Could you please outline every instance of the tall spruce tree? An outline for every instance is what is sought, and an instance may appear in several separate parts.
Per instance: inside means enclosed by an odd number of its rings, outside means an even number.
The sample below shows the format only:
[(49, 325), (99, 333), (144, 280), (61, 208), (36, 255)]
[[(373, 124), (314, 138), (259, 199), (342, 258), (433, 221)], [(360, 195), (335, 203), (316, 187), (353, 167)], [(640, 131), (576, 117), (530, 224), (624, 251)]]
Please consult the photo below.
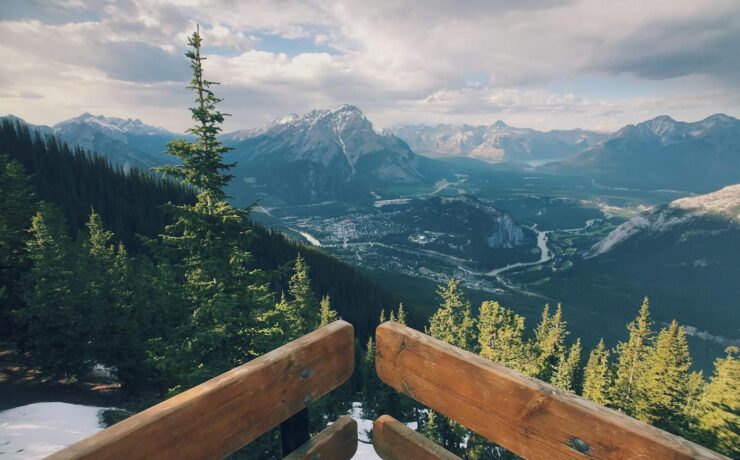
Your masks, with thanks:
[(3, 153), (0, 153), (0, 310), (0, 336), (8, 337), (13, 329), (14, 320), (11, 312), (22, 307), (22, 296), (20, 282), (21, 275), (27, 268), (28, 261), (26, 247), (29, 236), (28, 231), (36, 206), (34, 190), (21, 165)]
[(399, 304), (396, 321), (400, 324), (405, 325), (407, 325), (407, 321), (406, 314), (403, 303), (399, 303)]
[(568, 391), (576, 393), (579, 389), (580, 383), (580, 364), (582, 349), (580, 339), (577, 339), (575, 343), (569, 348), (567, 353), (562, 354), (555, 372), (552, 378), (551, 383), (555, 386)]
[(189, 321), (179, 327), (180, 339), (177, 345), (165, 345), (164, 354), (175, 354), (158, 362), (176, 365), (179, 384), (190, 386), (234, 367), (267, 350), (258, 349), (260, 328), (255, 319), (272, 305), (272, 298), (262, 273), (253, 267), (249, 248), (251, 229), (247, 218), (249, 210), (237, 208), (229, 204), (224, 189), (232, 177), (228, 172), (232, 165), (224, 162), (223, 155), (230, 150), (217, 139), (225, 115), (215, 108), (220, 101), (210, 89), (214, 83), (204, 79), (201, 52), (202, 38), (197, 30), (189, 38), (190, 51), (185, 54), (191, 61), (193, 76), (189, 88), (195, 92), (195, 105), (191, 110), (195, 126), (187, 131), (195, 137), (195, 142), (175, 140), (168, 144), (167, 152), (181, 160), (181, 164), (162, 167), (160, 171), (176, 178), (197, 191), (196, 203), (170, 206), (174, 219), (160, 237), (164, 247), (158, 252), (181, 273), (184, 295), (190, 314)]
[(326, 295), (321, 298), (320, 305), (320, 314), (319, 327), (325, 326), (339, 319), (339, 316), (335, 310), (331, 307), (331, 303), (330, 296)]
[(294, 273), (289, 282), (289, 293), (292, 298), (291, 303), (294, 310), (298, 336), (303, 335), (316, 328), (319, 322), (319, 302), (317, 302), (316, 297), (311, 288), (309, 276), (309, 267), (299, 252), (296, 258), (294, 268)]
[(612, 378), (609, 363), (609, 352), (605, 347), (604, 342), (602, 338), (590, 354), (587, 364), (584, 370), (582, 397), (603, 405), (609, 405), (612, 400)]
[(647, 369), (641, 383), (640, 394), (640, 399), (635, 402), (635, 416), (640, 419), (659, 427), (678, 434), (682, 434), (686, 432), (688, 424), (686, 413), (689, 391), (689, 369), (691, 365), (691, 359), (684, 329), (674, 320), (668, 327), (662, 330), (658, 336), (655, 346), (647, 362)]
[(31, 268), (24, 280), (26, 306), (18, 312), (25, 332), (21, 345), (30, 352), (35, 363), (55, 376), (77, 377), (88, 369), (88, 363), (92, 356), (85, 326), (87, 321), (81, 296), (82, 288), (73, 268), (77, 265), (72, 242), (68, 236), (66, 221), (57, 207), (42, 203), (31, 223), (31, 237), (27, 244)]
[(479, 333), (478, 338), (479, 347), (481, 356), (500, 364), (524, 373), (529, 373), (531, 369), (531, 355), (524, 337), (525, 320), (523, 316), (519, 315), (508, 309), (501, 306), (498, 302), (484, 301), (479, 309), (478, 324)]
[(617, 357), (613, 406), (631, 415), (635, 413), (635, 402), (639, 399), (640, 383), (647, 368), (647, 361), (650, 354), (653, 341), (652, 323), (649, 313), (649, 300), (646, 296), (637, 317), (627, 325), (629, 337), (627, 342), (620, 342), (616, 348)]
[[(447, 343), (469, 351), (477, 352), (477, 334), (475, 321), (472, 315), (471, 303), (466, 299), (457, 280), (451, 277), (447, 284), (440, 287), (437, 292), (441, 300), (440, 307), (430, 319), (430, 324), (427, 330), (428, 334)], [(434, 437), (442, 440), (442, 446), (455, 453), (460, 453), (462, 444), (466, 431), (462, 426), (438, 414), (435, 418), (434, 426), (437, 431)]]
[(740, 351), (737, 347), (731, 346), (726, 349), (726, 357), (717, 359), (715, 363), (714, 374), (711, 381), (707, 386), (701, 401), (704, 411), (699, 420), (699, 428), (701, 432), (699, 441), (732, 458), (740, 458), (740, 362), (738, 358)]
[(437, 293), (442, 301), (439, 308), (430, 319), (430, 323), (427, 333), (431, 336), (468, 351), (475, 351), (476, 345), (476, 327), (470, 302), (466, 299), (457, 279), (449, 278), (447, 285), (439, 287)]
[(100, 363), (111, 365), (110, 354), (114, 352), (116, 347), (125, 345), (117, 337), (114, 329), (118, 324), (111, 319), (116, 318), (115, 310), (119, 307), (117, 296), (119, 292), (117, 284), (120, 280), (117, 272), (116, 259), (116, 249), (112, 242), (113, 234), (104, 227), (100, 215), (91, 210), (88, 221), (86, 233), (82, 235), (81, 251), (79, 253), (77, 270), (80, 274), (80, 279), (85, 285), (79, 307), (84, 307), (86, 328), (89, 339), (89, 344), (94, 359)]
[(551, 381), (561, 360), (565, 351), (565, 339), (568, 334), (566, 327), (566, 323), (562, 317), (562, 308), (559, 304), (556, 311), (551, 317), (549, 313), (549, 305), (545, 305), (543, 312), (541, 321), (535, 330), (534, 342), (532, 346), (534, 353), (535, 376), (540, 379), (546, 381)]

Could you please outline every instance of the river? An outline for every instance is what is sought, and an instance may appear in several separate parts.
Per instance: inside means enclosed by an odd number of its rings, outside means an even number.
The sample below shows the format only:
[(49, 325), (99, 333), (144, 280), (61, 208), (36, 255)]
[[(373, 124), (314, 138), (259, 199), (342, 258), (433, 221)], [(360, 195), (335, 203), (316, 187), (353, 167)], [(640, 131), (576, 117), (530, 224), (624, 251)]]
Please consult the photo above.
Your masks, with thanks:
[(537, 246), (540, 252), (540, 256), (539, 260), (532, 262), (520, 262), (509, 264), (503, 267), (498, 268), (486, 273), (486, 275), (494, 277), (500, 280), (500, 275), (512, 269), (533, 266), (545, 263), (551, 260), (554, 256), (547, 246), (549, 231), (541, 231), (537, 229), (537, 225), (535, 224), (529, 228), (537, 234)]

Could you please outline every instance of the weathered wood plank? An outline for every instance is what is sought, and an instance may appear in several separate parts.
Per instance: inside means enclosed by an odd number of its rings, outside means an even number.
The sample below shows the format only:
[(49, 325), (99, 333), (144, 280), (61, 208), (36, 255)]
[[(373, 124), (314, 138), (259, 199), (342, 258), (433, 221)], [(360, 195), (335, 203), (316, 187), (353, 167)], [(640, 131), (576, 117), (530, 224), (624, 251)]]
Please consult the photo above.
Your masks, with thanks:
[(517, 454), (526, 458), (571, 459), (576, 458), (620, 459), (719, 459), (725, 457), (684, 439), (529, 377), (396, 323), (386, 322), (376, 329), (376, 367), (379, 377), (387, 384)]
[(51, 456), (54, 459), (181, 459), (222, 458), (235, 451), (304, 408), (309, 402), (318, 398), (345, 382), (351, 375), (354, 365), (354, 341), (352, 325), (343, 321), (337, 321), (142, 412)]
[(373, 422), (373, 441), (374, 449), (383, 460), (461, 460), (460, 458), (392, 417), (387, 415), (383, 415)]
[(356, 452), (357, 448), (357, 422), (349, 416), (342, 416), (338, 420), (308, 441), (285, 458), (285, 460), (311, 460), (315, 459), (328, 460), (348, 460), (352, 458)]

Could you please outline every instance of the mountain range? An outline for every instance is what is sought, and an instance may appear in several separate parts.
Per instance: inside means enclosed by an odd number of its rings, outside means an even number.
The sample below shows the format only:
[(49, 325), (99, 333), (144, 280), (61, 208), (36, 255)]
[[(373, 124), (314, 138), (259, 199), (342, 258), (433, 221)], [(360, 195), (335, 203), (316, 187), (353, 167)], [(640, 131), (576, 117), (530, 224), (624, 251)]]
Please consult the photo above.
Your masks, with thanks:
[(468, 157), (490, 162), (525, 162), (562, 159), (576, 154), (607, 139), (608, 133), (577, 129), (573, 130), (556, 130), (544, 132), (526, 128), (517, 128), (509, 126), (501, 120), (491, 125), (460, 125), (440, 124), (435, 126), (419, 125), (404, 125), (392, 127), (388, 131), (404, 140), (415, 152), (435, 158), (440, 157)]
[[(634, 125), (628, 125), (613, 134), (581, 130), (542, 132), (524, 128), (513, 128), (500, 121), (490, 126), (454, 125), (423, 126), (419, 125), (399, 126), (379, 132), (357, 107), (346, 105), (336, 110), (315, 110), (302, 115), (290, 115), (273, 120), (259, 127), (222, 134), (220, 139), (235, 150), (228, 157), (238, 165), (233, 172), (237, 179), (229, 190), (238, 200), (245, 201), (266, 195), (288, 203), (307, 203), (328, 200), (353, 200), (367, 197), (373, 189), (395, 184), (411, 185), (434, 182), (450, 172), (450, 165), (428, 157), (453, 157), (465, 161), (505, 162), (538, 164), (550, 160), (560, 160), (537, 167), (540, 173), (589, 178), (608, 187), (632, 187), (644, 189), (673, 189), (704, 193), (740, 181), (740, 120), (719, 113), (694, 123), (681, 122), (662, 116)], [(113, 163), (145, 169), (173, 162), (174, 158), (163, 153), (166, 143), (173, 138), (185, 136), (145, 124), (137, 119), (112, 118), (86, 113), (52, 126), (33, 126), (42, 133), (55, 133), (62, 141), (104, 154)]]
[(96, 152), (106, 157), (111, 163), (119, 165), (125, 168), (132, 166), (147, 170), (155, 166), (172, 163), (175, 158), (163, 153), (168, 142), (175, 137), (188, 137), (161, 128), (148, 125), (137, 119), (126, 119), (83, 113), (82, 115), (60, 122), (52, 126), (38, 125), (33, 125), (18, 117), (10, 115), (3, 118), (30, 126), (42, 135), (53, 134), (60, 140), (72, 146), (79, 146), (87, 150)]
[(699, 192), (707, 192), (731, 184), (740, 182), (740, 120), (723, 114), (715, 114), (700, 121), (691, 123), (677, 121), (667, 116), (662, 116), (634, 125), (625, 126), (603, 142), (592, 147), (567, 160), (542, 166), (543, 170), (553, 173), (587, 176), (609, 186), (645, 188), (666, 188)]
[(347, 198), (369, 196), (369, 191), (376, 187), (392, 184), (416, 184), (422, 182), (421, 159), (402, 141), (393, 135), (376, 131), (371, 123), (357, 107), (346, 105), (336, 110), (315, 110), (301, 116), (293, 115), (276, 120), (256, 129), (224, 134), (221, 139), (234, 149), (232, 159), (238, 163), (233, 172), (242, 182), (234, 187), (265, 188), (289, 202), (312, 202), (333, 199), (342, 196)]

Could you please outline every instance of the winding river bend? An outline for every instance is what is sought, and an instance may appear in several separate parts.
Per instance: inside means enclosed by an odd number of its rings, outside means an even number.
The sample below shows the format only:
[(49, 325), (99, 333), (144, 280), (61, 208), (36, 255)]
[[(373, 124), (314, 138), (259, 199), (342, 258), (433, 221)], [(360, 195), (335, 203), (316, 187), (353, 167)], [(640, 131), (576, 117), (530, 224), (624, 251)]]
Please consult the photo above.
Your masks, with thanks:
[(539, 260), (531, 262), (519, 262), (510, 264), (487, 272), (486, 276), (494, 277), (497, 281), (511, 290), (530, 295), (540, 296), (539, 294), (527, 291), (513, 284), (502, 275), (507, 272), (514, 269), (534, 266), (546, 263), (554, 258), (554, 254), (547, 246), (549, 231), (541, 231), (537, 229), (537, 223), (529, 228), (537, 234), (537, 246), (540, 252), (540, 256)]

